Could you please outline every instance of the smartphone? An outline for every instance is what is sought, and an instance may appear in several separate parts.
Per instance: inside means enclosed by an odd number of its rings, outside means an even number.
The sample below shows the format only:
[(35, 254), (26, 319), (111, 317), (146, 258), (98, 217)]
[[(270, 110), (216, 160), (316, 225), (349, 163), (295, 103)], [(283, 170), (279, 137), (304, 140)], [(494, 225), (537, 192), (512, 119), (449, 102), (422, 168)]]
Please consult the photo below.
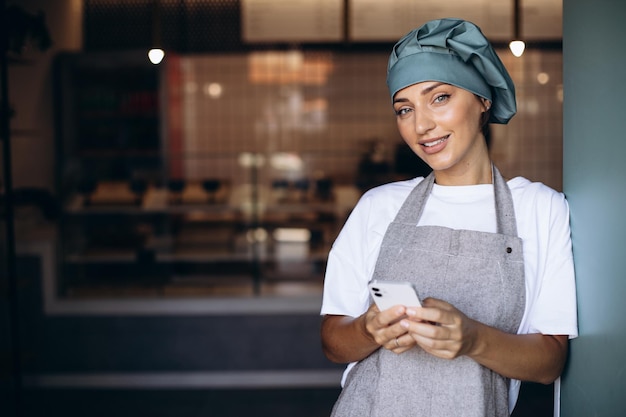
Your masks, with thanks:
[(408, 307), (416, 307), (421, 306), (417, 290), (413, 283), (398, 281), (389, 281), (373, 280), (368, 283), (368, 288), (373, 299), (380, 311), (382, 311), (396, 305), (402, 305)]

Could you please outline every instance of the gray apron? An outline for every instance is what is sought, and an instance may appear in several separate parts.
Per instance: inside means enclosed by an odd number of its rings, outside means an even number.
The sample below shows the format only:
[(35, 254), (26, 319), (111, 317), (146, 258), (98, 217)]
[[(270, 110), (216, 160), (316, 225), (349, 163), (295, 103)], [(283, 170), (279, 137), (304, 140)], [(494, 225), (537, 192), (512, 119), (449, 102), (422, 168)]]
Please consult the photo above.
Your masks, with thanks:
[[(525, 306), (525, 291), (522, 240), (518, 237), (511, 193), (505, 181), (494, 166), (494, 190), (497, 220), (497, 233), (457, 230), (436, 226), (416, 226), (435, 182), (433, 173), (415, 187), (388, 228), (383, 240), (373, 277), (380, 280), (410, 281), (416, 284), (421, 298), (433, 297), (449, 302), (469, 317), (509, 333), (516, 333), (522, 318)], [(332, 413), (332, 417), (422, 417), (465, 417), (508, 416), (508, 379), (484, 367), (466, 356), (450, 360), (438, 358), (417, 347), (400, 355), (383, 348), (379, 349), (355, 365), (347, 377), (345, 385)]]

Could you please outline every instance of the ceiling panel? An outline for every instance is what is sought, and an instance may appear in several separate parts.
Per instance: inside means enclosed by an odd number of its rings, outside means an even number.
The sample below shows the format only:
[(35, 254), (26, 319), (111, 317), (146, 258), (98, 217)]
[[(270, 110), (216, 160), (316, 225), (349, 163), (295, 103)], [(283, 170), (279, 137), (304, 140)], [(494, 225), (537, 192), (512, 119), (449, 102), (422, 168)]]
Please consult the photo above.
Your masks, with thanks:
[[(393, 42), (412, 29), (421, 25), (429, 20), (447, 17), (461, 18), (475, 22), (492, 41), (510, 41), (514, 36), (514, 0), (346, 0), (298, 0), (241, 0), (242, 10), (242, 36), (244, 42), (342, 42), (346, 34), (348, 42)], [(528, 40), (560, 40), (562, 29), (562, 0), (520, 0), (521, 37)]]
[(512, 15), (512, 2), (485, 0), (450, 0), (446, 1), (436, 0), (395, 0), (391, 1), (369, 0), (349, 0), (348, 11), (349, 15), (348, 24), (348, 36), (350, 41), (391, 41), (396, 40), (411, 29), (419, 26), (429, 20), (446, 17), (455, 17), (469, 20), (480, 26), (484, 33), (493, 40), (508, 39), (511, 35), (513, 26)]

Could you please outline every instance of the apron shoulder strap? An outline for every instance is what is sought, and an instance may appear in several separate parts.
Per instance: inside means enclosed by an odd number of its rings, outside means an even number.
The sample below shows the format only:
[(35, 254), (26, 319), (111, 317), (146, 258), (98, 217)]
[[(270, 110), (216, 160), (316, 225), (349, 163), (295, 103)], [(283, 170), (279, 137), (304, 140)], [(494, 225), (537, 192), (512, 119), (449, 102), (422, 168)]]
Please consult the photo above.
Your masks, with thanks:
[[(497, 229), (498, 233), (518, 237), (517, 230), (516, 219), (511, 191), (497, 168), (493, 165), (493, 180), (497, 222)], [(394, 222), (406, 224), (417, 224), (422, 214), (426, 201), (431, 193), (435, 179), (434, 172), (431, 172), (426, 178), (416, 185), (404, 202), (396, 216)]]
[(434, 172), (432, 172), (418, 184), (413, 189), (405, 200), (395, 218), (394, 222), (410, 224), (417, 224), (417, 223), (421, 217), (425, 203), (431, 193), (435, 179)]
[(509, 187), (497, 168), (493, 165), (493, 174), (495, 201), (496, 208), (497, 226), (498, 233), (518, 237), (515, 212), (512, 195)]

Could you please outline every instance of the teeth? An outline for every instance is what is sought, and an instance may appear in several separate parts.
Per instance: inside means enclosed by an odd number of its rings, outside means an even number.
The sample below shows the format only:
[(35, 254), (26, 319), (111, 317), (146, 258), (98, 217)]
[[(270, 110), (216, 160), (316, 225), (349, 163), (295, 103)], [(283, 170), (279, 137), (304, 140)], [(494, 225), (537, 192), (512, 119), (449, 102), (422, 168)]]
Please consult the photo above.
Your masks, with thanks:
[(429, 147), (431, 147), (439, 144), (444, 142), (447, 138), (448, 137), (445, 137), (438, 140), (432, 142), (426, 143), (424, 143), (424, 146)]

